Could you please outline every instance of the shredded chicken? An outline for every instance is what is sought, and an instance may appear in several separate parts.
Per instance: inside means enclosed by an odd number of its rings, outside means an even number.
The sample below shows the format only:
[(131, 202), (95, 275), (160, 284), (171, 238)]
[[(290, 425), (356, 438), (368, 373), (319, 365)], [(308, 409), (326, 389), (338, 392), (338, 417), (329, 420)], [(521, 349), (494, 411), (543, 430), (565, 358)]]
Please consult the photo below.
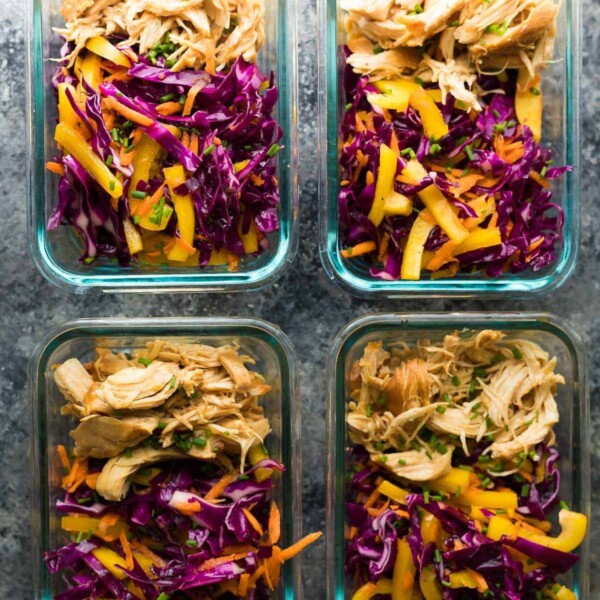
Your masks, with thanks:
[(130, 359), (124, 354), (114, 354), (105, 349), (97, 349), (97, 359), (85, 366), (76, 359), (70, 359), (57, 367), (54, 373), (55, 380), (66, 401), (62, 413), (74, 415), (80, 422), (70, 434), (75, 443), (75, 453), (78, 458), (108, 458), (98, 481), (98, 492), (108, 499), (119, 499), (128, 489), (128, 477), (140, 467), (171, 457), (205, 460), (218, 456), (223, 461), (229, 453), (240, 458), (240, 469), (244, 468), (247, 454), (252, 447), (262, 443), (270, 431), (270, 425), (258, 400), (272, 389), (260, 374), (249, 370), (246, 365), (254, 363), (251, 357), (242, 355), (236, 346), (215, 347), (201, 344), (177, 344), (164, 340), (157, 340), (133, 352)]
[[(426, 0), (422, 2), (409, 2), (381, 0), (340, 0), (340, 6), (346, 12), (345, 23), (348, 45), (352, 52), (347, 61), (356, 73), (369, 75), (373, 80), (403, 77), (420, 77), (423, 81), (438, 83), (444, 98), (449, 94), (475, 110), (481, 110), (475, 87), (477, 75), (481, 70), (502, 70), (508, 68), (527, 68), (533, 77), (552, 60), (556, 30), (556, 20), (559, 8), (556, 0), (495, 0), (489, 3), (478, 0)], [(418, 64), (415, 65), (414, 55), (407, 50), (416, 50), (420, 52)]]
[(556, 362), (540, 346), (528, 340), (508, 338), (500, 331), (484, 330), (467, 338), (458, 334), (445, 336), (441, 343), (434, 344), (422, 339), (412, 347), (402, 344), (384, 348), (383, 342), (370, 342), (352, 369), (350, 398), (348, 402), (347, 422), (351, 441), (365, 447), (373, 460), (398, 476), (417, 481), (427, 481), (440, 477), (450, 470), (452, 454), (458, 446), (469, 456), (470, 443), (479, 443), (485, 438), (489, 443), (485, 452), (493, 459), (515, 460), (541, 443), (554, 444), (553, 429), (559, 418), (555, 395), (556, 386), (565, 382), (563, 377), (555, 372)]
[(174, 62), (173, 70), (177, 71), (186, 68), (198, 69), (203, 68), (211, 72), (222, 69), (241, 56), (248, 61), (255, 61), (257, 52), (264, 40), (264, 5), (262, 0), (89, 0), (80, 1), (63, 0), (61, 13), (65, 20), (65, 27), (56, 30), (74, 45), (74, 49), (67, 58), (71, 66), (89, 39), (96, 36), (120, 36), (125, 38), (117, 45), (122, 48), (137, 46), (139, 54), (145, 54), (169, 35), (176, 48), (167, 60)]

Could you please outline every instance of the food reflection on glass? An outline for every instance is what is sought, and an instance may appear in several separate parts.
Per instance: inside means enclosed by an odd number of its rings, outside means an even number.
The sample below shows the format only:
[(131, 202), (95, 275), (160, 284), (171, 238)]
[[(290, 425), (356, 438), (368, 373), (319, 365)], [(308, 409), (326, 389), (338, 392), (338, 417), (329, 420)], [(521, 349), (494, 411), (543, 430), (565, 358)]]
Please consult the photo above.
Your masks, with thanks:
[(46, 166), (60, 177), (57, 203), (47, 225), (51, 231), (62, 225), (72, 227), (83, 244), (82, 262), (90, 264), (102, 256), (123, 265), (162, 265), (196, 267), (227, 265), (230, 271), (237, 270), (243, 257), (259, 254), (269, 246), (268, 235), (279, 229), (279, 188), (275, 163), (282, 132), (273, 114), (279, 96), (273, 75), (265, 76), (254, 62), (264, 39), (264, 6), (262, 0), (155, 2), (124, 0), (105, 2), (63, 0), (61, 11), (66, 25), (57, 31), (65, 41), (53, 81), (58, 100), (58, 123), (54, 134), (59, 151)]
[(48, 571), (63, 575), (66, 590), (53, 596), (58, 600), (94, 599), (143, 600), (235, 598), (268, 599), (279, 586), (282, 565), (322, 535), (314, 532), (286, 548), (281, 547), (282, 525), (281, 510), (272, 493), (285, 466), (270, 457), (264, 443), (272, 428), (260, 401), (272, 388), (259, 373), (246, 368), (254, 362), (234, 346), (214, 346), (157, 340), (128, 355), (98, 348), (96, 360), (84, 365), (74, 357), (55, 367), (54, 380), (66, 402), (61, 412), (73, 421), (71, 451), (60, 445), (57, 449), (65, 474), (62, 483), (64, 494), (56, 503), (65, 545), (45, 553)]
[(389, 281), (450, 278), (460, 274), (478, 272), (494, 278), (507, 273), (536, 272), (553, 263), (562, 240), (563, 209), (553, 201), (552, 183), (571, 169), (554, 163), (552, 151), (542, 145), (543, 98), (542, 73), (553, 58), (558, 6), (553, 0), (506, 0), (400, 1), (341, 0), (346, 33), (343, 113), (340, 130), (340, 190), (338, 199), (341, 255), (346, 261), (365, 260), (373, 277)]
[(573, 511), (560, 499), (560, 456), (553, 430), (560, 417), (554, 391), (565, 381), (555, 370), (556, 360), (532, 340), (507, 338), (502, 332), (489, 330), (469, 335), (451, 334), (436, 344), (424, 339), (414, 344), (370, 342), (351, 370), (346, 415), (349, 440), (345, 535), (345, 563), (347, 579), (352, 583), (353, 600), (376, 598), (441, 600), (500, 599), (576, 599), (574, 592), (560, 583), (560, 576), (570, 571), (579, 559), (575, 552), (587, 533), (587, 516)]

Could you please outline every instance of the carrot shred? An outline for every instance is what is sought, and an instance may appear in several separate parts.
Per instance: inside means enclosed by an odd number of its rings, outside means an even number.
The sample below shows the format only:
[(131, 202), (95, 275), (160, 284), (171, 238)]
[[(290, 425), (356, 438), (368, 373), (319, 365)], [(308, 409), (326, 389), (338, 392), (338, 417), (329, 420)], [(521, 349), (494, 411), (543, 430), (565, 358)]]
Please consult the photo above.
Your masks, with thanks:
[(377, 244), (373, 241), (369, 241), (358, 244), (353, 247), (348, 248), (341, 251), (342, 257), (347, 259), (367, 254), (377, 249)]
[(542, 237), (539, 238), (539, 239), (532, 243), (530, 245), (528, 249), (529, 252), (533, 252), (534, 251), (544, 242), (544, 238)]
[(253, 529), (261, 536), (264, 534), (264, 530), (254, 515), (250, 511), (250, 510), (246, 508), (242, 508), (242, 511), (248, 520)]
[(261, 576), (262, 576), (266, 569), (266, 566), (263, 564), (251, 575), (249, 581), (248, 585), (250, 589), (253, 589), (256, 585), (256, 583)]
[(52, 172), (61, 176), (65, 176), (65, 171), (64, 166), (59, 163), (52, 161), (48, 161), (46, 164), (46, 168), (51, 172)]
[(60, 457), (61, 463), (67, 472), (70, 472), (71, 468), (71, 464), (65, 447), (63, 444), (57, 446), (57, 452)]
[(186, 502), (185, 504), (177, 505), (175, 506), (176, 510), (182, 514), (187, 516), (191, 516), (201, 511), (202, 507), (199, 502)]
[(141, 542), (135, 540), (130, 543), (133, 549), (137, 550), (140, 554), (144, 555), (152, 561), (154, 565), (161, 567), (166, 566), (166, 562), (161, 557), (157, 555), (145, 544)]
[(532, 170), (529, 174), (529, 177), (541, 186), (546, 189), (550, 189), (550, 184), (547, 179), (543, 177), (538, 173), (537, 172)]
[(170, 102), (165, 102), (156, 106), (156, 111), (160, 114), (164, 116), (168, 116), (176, 114), (181, 110), (181, 104), (178, 102), (168, 101)]
[(374, 489), (369, 496), (364, 504), (365, 509), (373, 506), (380, 495), (380, 493), (378, 489)]
[(234, 473), (226, 473), (215, 483), (209, 491), (205, 494), (204, 499), (208, 501), (215, 500), (220, 496), (230, 483), (232, 483), (238, 476)]
[(85, 482), (87, 486), (94, 490), (96, 489), (97, 483), (98, 477), (99, 479), (100, 472), (96, 472), (94, 473), (89, 473), (87, 474)]
[(350, 529), (350, 530), (347, 537), (348, 540), (353, 540), (356, 536), (358, 533), (358, 529), (356, 526), (352, 526)]
[(198, 155), (199, 151), (199, 138), (197, 134), (192, 132), (189, 147), (190, 151), (195, 154)]
[(250, 573), (244, 573), (240, 576), (237, 594), (239, 597), (243, 598), (247, 595), (250, 578)]
[(184, 132), (182, 136), (180, 142), (181, 140), (182, 145), (189, 149), (190, 137), (189, 133), (188, 132)]
[(88, 466), (87, 459), (80, 459), (76, 458), (68, 475), (63, 480), (63, 488), (72, 493), (77, 490), (80, 485), (85, 482)]
[(434, 257), (430, 260), (426, 266), (426, 269), (430, 271), (437, 271), (444, 265), (453, 259), (452, 253), (456, 245), (453, 241), (448, 241), (435, 251)]
[(150, 196), (145, 199), (139, 204), (134, 204), (132, 210), (132, 215), (136, 215), (143, 216), (150, 212), (153, 205), (158, 203), (160, 199), (164, 194), (164, 183)]
[(281, 533), (281, 514), (277, 505), (275, 501), (271, 501), (268, 525), (268, 534), (267, 543), (272, 546), (276, 544), (279, 541)]
[(217, 557), (204, 561), (200, 567), (200, 571), (204, 571), (215, 567), (228, 562), (232, 562), (246, 557), (248, 553), (244, 552), (245, 553), (240, 553)]
[(110, 111), (102, 111), (102, 113), (105, 125), (108, 131), (110, 131), (114, 128), (115, 122), (115, 116), (114, 112)]
[(290, 559), (320, 538), (322, 536), (322, 532), (315, 532), (310, 534), (309, 534), (291, 546), (287, 548), (281, 552), (281, 556), (282, 562)]
[(123, 146), (121, 146), (119, 154), (119, 160), (123, 166), (129, 166), (133, 161), (136, 153), (135, 150), (127, 152)]
[(118, 514), (112, 513), (106, 513), (100, 520), (98, 527), (98, 531), (103, 534), (108, 530), (108, 528), (113, 526), (117, 524), (120, 518)]
[(204, 80), (198, 80), (190, 89), (187, 95), (182, 114), (183, 116), (187, 116), (191, 114), (195, 100), (198, 94), (205, 86), (207, 82)]
[(489, 587), (486, 581), (482, 575), (475, 571), (471, 569), (467, 569), (467, 571), (471, 576), (475, 582), (477, 586), (478, 592), (484, 593)]
[(240, 257), (231, 252), (228, 252), (228, 270), (231, 272), (236, 272), (238, 269)]
[(155, 124), (153, 120), (138, 112), (125, 106), (112, 97), (108, 97), (104, 99), (104, 101), (107, 107), (113, 110), (132, 122), (144, 127), (149, 127)]
[(119, 538), (123, 551), (125, 555), (127, 570), (133, 570), (135, 566), (133, 554), (128, 540), (125, 531), (121, 531)]
[(382, 513), (386, 511), (390, 504), (390, 499), (387, 499), (387, 501), (383, 503), (380, 507), (376, 508), (371, 508), (367, 509), (368, 512), (371, 516), (376, 517), (380, 516)]

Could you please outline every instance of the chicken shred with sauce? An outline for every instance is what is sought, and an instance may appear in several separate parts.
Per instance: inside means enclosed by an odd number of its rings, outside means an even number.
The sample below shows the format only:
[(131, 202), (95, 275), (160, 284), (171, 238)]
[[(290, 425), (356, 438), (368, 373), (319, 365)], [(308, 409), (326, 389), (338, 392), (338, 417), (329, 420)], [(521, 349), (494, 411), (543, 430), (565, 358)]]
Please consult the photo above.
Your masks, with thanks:
[(565, 383), (563, 377), (555, 372), (556, 360), (534, 342), (524, 339), (513, 339), (498, 331), (486, 330), (467, 337), (457, 334), (447, 335), (439, 345), (422, 339), (412, 347), (400, 344), (385, 347), (382, 341), (369, 343), (351, 373), (351, 394), (348, 404), (347, 419), (350, 441), (366, 448), (374, 462), (398, 476), (415, 481), (428, 481), (439, 478), (450, 471), (453, 452), (459, 447), (468, 457), (469, 443), (487, 441), (490, 460), (518, 461), (519, 457), (530, 452), (539, 444), (553, 445), (554, 441), (553, 427), (559, 420), (555, 392), (557, 385)]
[(246, 365), (254, 362), (251, 358), (240, 354), (236, 346), (214, 347), (202, 344), (177, 344), (163, 339), (147, 343), (146, 348), (132, 352), (131, 358), (99, 348), (96, 360), (85, 365), (76, 359), (69, 359), (55, 369), (54, 379), (66, 402), (61, 412), (76, 418), (78, 423), (70, 434), (75, 443), (74, 452), (78, 459), (96, 458), (109, 459), (105, 464), (98, 479), (98, 493), (109, 500), (118, 500), (126, 494), (132, 473), (140, 468), (168, 459), (226, 460), (227, 454), (241, 455), (241, 470), (251, 447), (263, 443), (271, 428), (258, 400), (272, 389), (259, 373), (249, 370)]

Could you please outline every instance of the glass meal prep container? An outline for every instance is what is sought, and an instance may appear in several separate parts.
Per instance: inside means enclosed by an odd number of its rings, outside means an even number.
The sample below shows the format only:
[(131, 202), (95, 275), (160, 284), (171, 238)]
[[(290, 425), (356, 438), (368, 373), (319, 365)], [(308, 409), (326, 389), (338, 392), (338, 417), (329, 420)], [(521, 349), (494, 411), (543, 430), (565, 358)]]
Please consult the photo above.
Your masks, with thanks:
[[(49, 600), (61, 590), (61, 576), (48, 574), (43, 558), (44, 551), (63, 545), (59, 515), (54, 509), (56, 501), (63, 493), (59, 483), (64, 473), (56, 449), (56, 445), (69, 443), (70, 419), (60, 414), (63, 398), (53, 379), (52, 367), (72, 357), (85, 361), (93, 358), (96, 345), (118, 351), (128, 351), (160, 337), (177, 341), (216, 344), (238, 342), (245, 352), (256, 360), (256, 368), (274, 388), (261, 400), (273, 431), (266, 439), (266, 445), (271, 456), (285, 465), (286, 469), (277, 480), (273, 490), (274, 497), (282, 510), (282, 543), (289, 546), (300, 537), (301, 513), (301, 468), (300, 453), (295, 451), (300, 445), (300, 419), (295, 356), (290, 342), (280, 330), (268, 323), (252, 319), (189, 318), (185, 319), (101, 319), (73, 321), (51, 331), (38, 346), (32, 357), (29, 368), (29, 386), (33, 421), (31, 475), (34, 486), (32, 493), (32, 519), (34, 543), (34, 599)], [(280, 600), (301, 599), (300, 561), (298, 557), (284, 563), (280, 587), (274, 596)]]
[(319, 177), (319, 239), (321, 260), (329, 277), (357, 296), (406, 297), (424, 295), (431, 297), (455, 296), (498, 295), (506, 293), (521, 296), (555, 290), (571, 275), (576, 263), (580, 240), (579, 195), (579, 107), (580, 47), (579, 2), (571, 0), (562, 1), (557, 23), (555, 59), (544, 72), (544, 120), (542, 145), (552, 148), (556, 164), (573, 165), (574, 171), (553, 183), (554, 200), (563, 207), (565, 217), (562, 246), (558, 247), (555, 262), (537, 273), (504, 274), (498, 278), (490, 278), (480, 273), (461, 274), (449, 279), (422, 279), (418, 281), (387, 281), (372, 277), (366, 262), (361, 259), (343, 260), (338, 232), (338, 195), (340, 188), (340, 172), (338, 157), (340, 124), (346, 102), (343, 89), (345, 31), (343, 24), (344, 11), (339, 7), (339, 0), (319, 0), (319, 119), (318, 123), (321, 154)]
[[(332, 600), (343, 600), (352, 598), (351, 581), (346, 578), (344, 570), (345, 543), (344, 538), (345, 506), (345, 491), (348, 442), (345, 415), (345, 408), (352, 364), (361, 357), (367, 343), (375, 341), (401, 341), (411, 344), (423, 337), (436, 343), (449, 333), (457, 331), (473, 332), (485, 329), (499, 329), (511, 336), (527, 339), (536, 343), (558, 359), (556, 371), (565, 377), (565, 384), (557, 388), (557, 401), (561, 420), (555, 427), (558, 448), (562, 455), (560, 464), (561, 480), (560, 494), (573, 510), (590, 515), (590, 485), (588, 399), (585, 351), (577, 334), (557, 318), (549, 315), (463, 313), (459, 314), (423, 314), (411, 316), (399, 314), (362, 317), (349, 324), (336, 337), (331, 348), (328, 364), (328, 455), (327, 544), (328, 570), (327, 599)], [(563, 583), (573, 589), (580, 600), (589, 600), (589, 585), (590, 535), (589, 530), (585, 542), (576, 552), (581, 556), (574, 569), (564, 577)]]
[(57, 115), (56, 98), (51, 82), (61, 44), (60, 37), (51, 29), (65, 24), (58, 10), (63, 0), (27, 0), (28, 34), (28, 217), (29, 243), (34, 262), (48, 280), (65, 289), (81, 292), (93, 288), (109, 291), (208, 291), (256, 289), (272, 282), (293, 259), (297, 244), (297, 213), (298, 209), (296, 107), (297, 103), (296, 20), (296, 0), (265, 0), (265, 42), (257, 54), (258, 65), (265, 74), (274, 73), (279, 91), (279, 101), (272, 115), (282, 126), (283, 134), (277, 168), (280, 190), (280, 230), (269, 235), (270, 247), (258, 256), (248, 256), (241, 260), (238, 271), (229, 273), (227, 266), (193, 267), (162, 266), (152, 267), (134, 265), (124, 268), (104, 257), (89, 265), (78, 262), (83, 246), (71, 227), (63, 226), (48, 233), (46, 225), (57, 200), (58, 177), (47, 170), (44, 165), (56, 153), (56, 145), (53, 138)]

